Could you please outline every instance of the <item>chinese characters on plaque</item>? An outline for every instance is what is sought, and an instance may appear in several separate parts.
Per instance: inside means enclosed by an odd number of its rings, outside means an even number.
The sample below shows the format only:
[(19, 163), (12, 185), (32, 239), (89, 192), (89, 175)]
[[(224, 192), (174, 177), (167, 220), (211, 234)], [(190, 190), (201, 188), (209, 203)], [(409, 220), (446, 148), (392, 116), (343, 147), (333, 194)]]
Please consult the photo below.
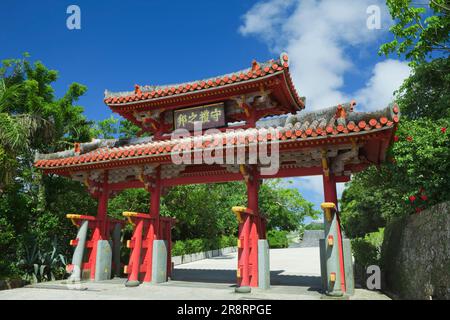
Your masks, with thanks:
[(189, 131), (194, 131), (194, 123), (197, 122), (201, 123), (202, 129), (206, 129), (216, 127), (221, 127), (225, 125), (225, 118), (224, 103), (219, 103), (210, 105), (202, 106), (174, 111), (174, 119), (175, 129), (183, 128)]

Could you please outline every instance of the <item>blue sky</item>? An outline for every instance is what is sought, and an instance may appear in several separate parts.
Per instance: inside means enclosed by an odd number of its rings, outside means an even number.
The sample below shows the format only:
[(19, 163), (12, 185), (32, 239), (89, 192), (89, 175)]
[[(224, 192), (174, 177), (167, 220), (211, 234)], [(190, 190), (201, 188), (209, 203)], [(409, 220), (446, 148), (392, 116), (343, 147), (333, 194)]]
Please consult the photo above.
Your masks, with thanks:
[[(356, 99), (361, 110), (371, 110), (384, 107), (392, 98), (392, 93), (409, 73), (407, 65), (396, 57), (380, 57), (377, 53), (379, 45), (390, 39), (388, 29), (391, 23), (384, 2), (380, 0), (284, 0), (250, 1), (229, 0), (225, 1), (171, 1), (169, 6), (166, 1), (125, 1), (49, 0), (31, 1), (3, 0), (0, 15), (0, 59), (18, 57), (24, 52), (30, 52), (32, 60), (41, 60), (48, 67), (59, 71), (59, 79), (54, 85), (57, 95), (61, 96), (72, 82), (78, 82), (88, 86), (88, 93), (79, 100), (89, 119), (100, 120), (110, 116), (111, 112), (103, 102), (104, 89), (115, 91), (132, 90), (134, 84), (168, 84), (198, 79), (239, 70), (250, 66), (252, 59), (262, 61), (278, 56), (281, 51), (287, 51), (290, 57), (292, 73), (298, 92), (307, 97), (307, 108), (315, 109)], [(321, 177), (294, 179), (294, 186), (299, 188), (303, 195), (318, 206), (322, 200)], [(81, 30), (70, 30), (66, 27), (67, 7), (73, 3), (81, 8)], [(369, 30), (366, 25), (368, 17), (367, 8), (374, 3), (380, 9), (381, 29)]]

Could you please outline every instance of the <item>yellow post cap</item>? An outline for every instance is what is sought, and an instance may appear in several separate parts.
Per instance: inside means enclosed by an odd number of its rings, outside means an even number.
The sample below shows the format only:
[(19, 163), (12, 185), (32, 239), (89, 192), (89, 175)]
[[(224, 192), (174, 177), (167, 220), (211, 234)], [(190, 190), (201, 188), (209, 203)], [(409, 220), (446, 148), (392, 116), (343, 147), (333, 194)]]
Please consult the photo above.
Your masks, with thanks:
[(247, 208), (248, 207), (240, 206), (234, 206), (233, 205), (232, 210), (235, 214), (238, 213), (242, 213), (246, 212)]
[(134, 212), (123, 212), (123, 213), (122, 215), (126, 217), (130, 217), (137, 216), (138, 213)]
[(66, 218), (71, 219), (77, 219), (81, 218), (81, 215), (77, 214), (68, 214), (67, 213)]
[(245, 221), (242, 218), (241, 214), (246, 212), (247, 210), (247, 208), (243, 206), (235, 206), (231, 208), (233, 209), (232, 210), (235, 215), (236, 215), (239, 222), (239, 223), (243, 223)]
[(331, 202), (325, 202), (321, 204), (321, 208), (325, 210), (326, 209), (336, 209), (336, 207), (335, 203)]

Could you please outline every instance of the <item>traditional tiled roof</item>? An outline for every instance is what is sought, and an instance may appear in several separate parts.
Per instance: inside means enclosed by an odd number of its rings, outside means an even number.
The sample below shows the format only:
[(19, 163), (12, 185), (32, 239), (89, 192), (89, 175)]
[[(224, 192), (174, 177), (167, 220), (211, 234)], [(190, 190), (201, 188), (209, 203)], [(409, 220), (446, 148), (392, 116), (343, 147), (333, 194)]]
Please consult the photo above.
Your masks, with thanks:
[(295, 102), (301, 110), (304, 108), (304, 99), (299, 96), (294, 86), (289, 71), (289, 59), (287, 53), (282, 53), (278, 59), (261, 63), (254, 61), (251, 67), (239, 71), (205, 79), (182, 83), (169, 85), (148, 85), (142, 86), (136, 85), (134, 91), (116, 92), (105, 91), (105, 103), (111, 107), (116, 106), (134, 104), (138, 102), (156, 100), (179, 95), (183, 95), (210, 89), (220, 88), (267, 77), (283, 73), (286, 75), (286, 81)]
[(73, 150), (44, 155), (37, 155), (35, 166), (50, 171), (54, 169), (81, 167), (94, 164), (107, 164), (112, 161), (133, 160), (143, 159), (165, 155), (170, 155), (171, 152), (183, 150), (190, 153), (193, 148), (205, 148), (217, 146), (221, 141), (225, 145), (248, 144), (256, 141), (260, 142), (278, 139), (282, 142), (303, 141), (354, 136), (393, 128), (399, 120), (399, 108), (395, 103), (382, 110), (374, 112), (353, 112), (353, 103), (351, 103), (303, 114), (290, 115), (284, 118), (274, 118), (264, 121), (260, 121), (257, 128), (243, 129), (232, 132), (224, 132), (211, 135), (178, 139), (155, 141), (151, 137), (147, 138), (124, 140), (100, 140), (79, 145)]

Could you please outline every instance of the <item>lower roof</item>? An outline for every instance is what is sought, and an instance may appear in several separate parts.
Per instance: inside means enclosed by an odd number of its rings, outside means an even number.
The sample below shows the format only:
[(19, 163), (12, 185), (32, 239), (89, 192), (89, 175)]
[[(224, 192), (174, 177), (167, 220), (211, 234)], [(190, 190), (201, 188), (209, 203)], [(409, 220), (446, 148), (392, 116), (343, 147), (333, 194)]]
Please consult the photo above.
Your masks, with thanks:
[[(175, 152), (180, 153), (192, 153), (196, 150), (200, 149), (235, 146), (243, 145), (247, 146), (253, 143), (264, 143), (276, 140), (280, 140), (280, 153), (291, 148), (318, 148), (322, 145), (330, 145), (357, 139), (375, 137), (374, 133), (393, 129), (399, 120), (399, 107), (395, 104), (391, 104), (387, 108), (373, 112), (353, 112), (353, 104), (345, 104), (303, 114), (289, 115), (288, 117), (267, 119), (259, 122), (257, 127), (243, 130), (238, 130), (231, 132), (218, 132), (201, 136), (153, 141), (152, 137), (147, 138), (116, 140), (95, 140), (89, 143), (76, 144), (75, 149), (49, 154), (37, 154), (34, 165), (48, 173), (69, 174), (74, 172), (87, 171), (101, 168), (106, 169), (145, 163), (167, 163), (171, 162), (170, 156)], [(384, 160), (385, 153), (389, 144), (385, 144), (381, 147), (375, 147), (370, 152), (374, 161), (378, 162)]]

